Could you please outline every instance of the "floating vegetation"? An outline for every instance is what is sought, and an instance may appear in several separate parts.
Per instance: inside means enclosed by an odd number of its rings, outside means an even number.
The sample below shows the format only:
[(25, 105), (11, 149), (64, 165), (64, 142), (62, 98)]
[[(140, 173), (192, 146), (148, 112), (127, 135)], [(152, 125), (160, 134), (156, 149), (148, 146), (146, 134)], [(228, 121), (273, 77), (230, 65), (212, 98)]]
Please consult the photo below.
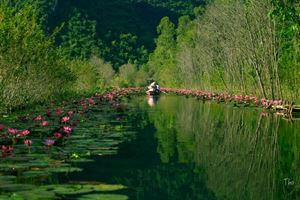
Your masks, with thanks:
[(92, 162), (91, 156), (99, 156), (117, 154), (119, 144), (127, 140), (136, 133), (131, 131), (125, 119), (125, 106), (121, 105), (119, 101), (122, 97), (132, 93), (139, 93), (141, 90), (133, 88), (124, 90), (113, 91), (103, 95), (98, 94), (93, 97), (75, 101), (70, 103), (65, 102), (60, 105), (53, 104), (44, 111), (37, 113), (22, 113), (16, 117), (8, 116), (0, 122), (0, 151), (1, 155), (0, 170), (0, 199), (66, 199), (68, 195), (86, 194), (80, 197), (85, 199), (92, 198), (97, 199), (99, 195), (106, 199), (115, 199), (121, 195), (115, 196), (111, 194), (94, 194), (94, 193), (120, 190), (125, 188), (125, 186), (119, 185), (110, 185), (102, 183), (94, 184), (68, 184), (52, 185), (53, 182), (57, 182), (53, 175), (66, 174), (80, 172), (84, 169), (75, 166), (79, 163), (83, 163)]
[(120, 195), (104, 194), (92, 194), (88, 195), (85, 195), (79, 198), (78, 200), (127, 200), (128, 198), (128, 197), (124, 195)]

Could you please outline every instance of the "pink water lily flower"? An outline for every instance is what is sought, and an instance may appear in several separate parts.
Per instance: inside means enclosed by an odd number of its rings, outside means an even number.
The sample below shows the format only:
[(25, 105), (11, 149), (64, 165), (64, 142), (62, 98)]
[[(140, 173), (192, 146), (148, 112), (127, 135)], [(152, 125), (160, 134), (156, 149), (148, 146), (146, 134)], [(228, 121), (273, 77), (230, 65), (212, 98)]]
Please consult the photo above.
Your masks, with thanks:
[(23, 137), (28, 135), (29, 133), (30, 135), (30, 131), (28, 130), (22, 130), (24, 131), (20, 131), (17, 136), (18, 137)]
[(63, 123), (67, 122), (68, 120), (69, 122), (70, 117), (68, 116), (66, 116), (62, 118), (61, 121)]
[(69, 111), (67, 114), (69, 117), (73, 115), (75, 113), (73, 111)]
[(2, 145), (1, 148), (2, 153), (2, 157), (4, 157), (8, 154), (12, 154), (13, 152), (13, 147), (12, 146), (8, 146)]
[(41, 126), (46, 126), (50, 124), (46, 121), (42, 121), (41, 124)]
[(58, 139), (62, 137), (62, 134), (58, 132), (56, 132), (55, 134), (54, 132), (54, 136), (57, 140)]
[(12, 128), (8, 128), (8, 133), (14, 135), (16, 135), (19, 131), (19, 130)]
[(46, 111), (46, 116), (49, 117), (51, 116), (52, 111), (53, 110), (49, 109)]
[(41, 121), (42, 120), (42, 116), (41, 115), (37, 115), (34, 119), (33, 117), (33, 121)]
[(32, 146), (33, 142), (30, 140), (26, 139), (25, 141), (24, 139), (24, 144), (29, 147), (30, 146)]
[(49, 147), (53, 146), (55, 143), (55, 141), (51, 139), (46, 139), (44, 142), (45, 145)]
[(89, 98), (88, 101), (90, 105), (95, 105), (95, 101), (91, 98)]
[(70, 134), (72, 132), (72, 128), (69, 126), (64, 126), (63, 129), (64, 132), (68, 134)]
[(64, 111), (62, 110), (64, 109), (58, 108), (56, 111), (57, 116), (58, 115), (62, 115)]
[(87, 104), (84, 102), (81, 103), (81, 104), (84, 110), (87, 110), (88, 108)]
[(74, 120), (70, 122), (71, 127), (72, 126), (76, 126), (78, 122), (77, 120)]
[(0, 131), (4, 130), (6, 127), (5, 125), (1, 124), (0, 125)]

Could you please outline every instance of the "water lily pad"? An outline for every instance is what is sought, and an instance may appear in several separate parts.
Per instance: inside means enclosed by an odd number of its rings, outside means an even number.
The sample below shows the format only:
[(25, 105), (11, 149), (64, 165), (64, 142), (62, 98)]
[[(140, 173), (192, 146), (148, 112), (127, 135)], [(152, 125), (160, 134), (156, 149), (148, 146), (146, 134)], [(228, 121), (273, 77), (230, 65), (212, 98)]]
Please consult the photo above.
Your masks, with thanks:
[(16, 178), (16, 176), (8, 176), (0, 175), (0, 181), (14, 181)]
[(123, 185), (119, 185), (115, 184), (117, 185), (105, 184), (95, 184), (93, 185), (85, 185), (85, 187), (92, 187), (95, 191), (99, 192), (102, 191), (100, 192), (107, 191), (114, 191), (123, 189), (127, 188)]
[(91, 159), (79, 158), (77, 159), (71, 159), (66, 161), (76, 163), (82, 163), (93, 162), (95, 161)]
[(44, 186), (41, 188), (47, 191), (52, 192), (59, 195), (73, 195), (86, 193), (93, 192), (93, 188), (88, 188), (81, 185), (47, 185), (49, 186)]
[(44, 159), (48, 157), (48, 154), (38, 153), (32, 153), (28, 155), (25, 155), (30, 158), (30, 157), (36, 159)]
[(18, 192), (16, 194), (27, 200), (51, 200), (58, 199), (55, 193), (50, 191), (43, 190), (43, 189), (39, 187), (35, 189), (34, 190)]
[(81, 172), (83, 169), (75, 167), (54, 167), (56, 168), (52, 168), (48, 169), (48, 171), (56, 173), (68, 173), (77, 172)]
[(88, 195), (84, 195), (77, 200), (127, 200), (128, 198), (128, 197), (124, 195), (112, 194), (90, 194)]
[(25, 200), (22, 196), (15, 193), (13, 194), (7, 199), (12, 200)]
[(41, 171), (35, 170), (37, 171), (27, 171), (22, 174), (22, 177), (27, 178), (42, 177), (46, 177), (51, 175), (51, 173), (45, 171)]
[(6, 191), (10, 192), (14, 192), (27, 190), (31, 190), (36, 187), (34, 185), (26, 184), (7, 184), (5, 185), (0, 185), (0, 189)]
[(13, 184), (16, 178), (15, 176), (0, 176), (0, 185)]
[(48, 191), (52, 191), (60, 195), (71, 195), (87, 193), (92, 192), (103, 192), (120, 190), (126, 188), (126, 187), (122, 185), (118, 185), (100, 184), (87, 184), (83, 185), (77, 184), (68, 184), (66, 185), (54, 185), (42, 186), (41, 189), (44, 190)]
[[(27, 156), (21, 155), (17, 155), (19, 156), (10, 157), (12, 158), (7, 158), (8, 161), (19, 162), (28, 162), (26, 161), (30, 160)], [(19, 152), (15, 152), (16, 154)], [(16, 147), (17, 146), (13, 147), (16, 148)]]
[(30, 161), (28, 164), (33, 167), (36, 167), (45, 168), (49, 166), (49, 163), (45, 161), (35, 160), (34, 161)]
[(25, 163), (16, 163), (12, 164), (8, 163), (0, 163), (0, 171), (8, 171), (17, 170), (26, 169), (30, 167), (31, 166)]
[(117, 154), (117, 150), (95, 150), (91, 152), (93, 153), (91, 154), (99, 156), (108, 155), (113, 155)]
[(0, 195), (0, 200), (6, 200), (10, 199), (10, 196), (6, 195)]

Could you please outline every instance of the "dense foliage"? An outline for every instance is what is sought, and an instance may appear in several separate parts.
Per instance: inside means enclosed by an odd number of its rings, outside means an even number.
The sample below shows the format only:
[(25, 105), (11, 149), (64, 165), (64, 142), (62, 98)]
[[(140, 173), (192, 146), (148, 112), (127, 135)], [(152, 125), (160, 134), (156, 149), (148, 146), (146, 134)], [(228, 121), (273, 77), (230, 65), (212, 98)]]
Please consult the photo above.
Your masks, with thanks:
[(8, 6), (4, 3), (0, 3), (0, 8), (0, 92), (1, 99), (0, 106), (9, 109), (27, 104), (50, 99), (56, 95), (60, 95), (68, 88), (69, 84), (73, 77), (66, 66), (67, 63), (62, 54), (54, 45), (54, 36), (46, 37), (36, 19), (36, 11), (30, 6), (26, 6), (20, 10)]
[[(279, 0), (273, 0), (272, 2), (274, 6), (271, 15), (276, 22), (278, 26), (278, 32), (280, 40), (279, 49), (280, 55), (279, 53), (280, 74), (284, 82), (286, 87), (284, 89), (293, 92), (290, 94), (294, 99), (299, 97), (299, 87), (298, 87), (300, 80), (300, 33), (300, 2), (296, 0), (287, 1)], [(293, 93), (294, 90), (297, 93)]]
[(159, 36), (156, 41), (156, 48), (150, 58), (148, 65), (150, 74), (153, 72), (155, 78), (167, 86), (176, 87), (198, 88), (213, 91), (222, 91), (234, 93), (252, 94), (266, 98), (275, 99), (283, 98), (294, 99), (299, 98), (299, 49), (299, 3), (295, 1), (265, 1), (253, 0), (245, 2), (241, 1), (223, 1), (215, 0), (195, 20), (191, 20), (187, 17), (181, 17), (177, 27), (167, 18), (162, 19), (158, 29)]
[(157, 1), (153, 0), (149, 1), (141, 0), (79, 0), (75, 1), (71, 0), (21, 0), (11, 0), (14, 6), (20, 6), (27, 2), (36, 6), (45, 31), (51, 32), (55, 28), (64, 24), (64, 28), (56, 37), (57, 43), (62, 45), (67, 48), (68, 55), (75, 56), (79, 56), (87, 58), (94, 53), (102, 57), (107, 61), (111, 62), (116, 70), (122, 65), (129, 63), (142, 64), (146, 62), (148, 54), (146, 50), (152, 50), (154, 46), (153, 39), (156, 35), (155, 28), (162, 17), (168, 16), (175, 22), (180, 15), (187, 14), (192, 14), (195, 6), (205, 5), (203, 0), (191, 0), (187, 1), (177, 0), (169, 0), (165, 2)]
[(0, 83), (1, 107), (10, 108), (51, 99), (55, 96), (61, 96), (66, 92), (77, 92), (98, 91), (111, 86), (145, 86), (147, 79), (154, 78), (164, 87), (181, 87), (239, 94), (250, 94), (271, 99), (299, 99), (300, 90), (298, 86), (300, 82), (300, 55), (299, 51), (300, 25), (299, 2), (295, 0), (290, 1), (276, 0), (261, 1), (257, 0), (242, 1), (202, 0), (191, 0), (187, 1), (177, 0), (160, 1), (156, 0), (99, 0), (74, 0), (5, 0), (1, 2), (0, 25)]

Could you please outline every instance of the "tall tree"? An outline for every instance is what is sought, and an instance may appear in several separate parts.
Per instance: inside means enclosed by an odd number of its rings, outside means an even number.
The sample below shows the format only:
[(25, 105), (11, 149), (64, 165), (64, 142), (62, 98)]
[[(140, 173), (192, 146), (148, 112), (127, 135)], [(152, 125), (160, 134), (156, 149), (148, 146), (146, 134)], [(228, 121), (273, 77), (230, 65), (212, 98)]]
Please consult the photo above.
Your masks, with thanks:
[(291, 92), (290, 96), (295, 100), (300, 93), (299, 85), (300, 83), (300, 2), (297, 0), (283, 1), (285, 0), (272, 0), (273, 6), (272, 10), (271, 15), (275, 21), (279, 29), (280, 44), (279, 59), (280, 71), (281, 79), (283, 79), (285, 86), (284, 90), (290, 90)]
[[(125, 34), (120, 34), (118, 38), (111, 41), (111, 39), (108, 39), (109, 43), (103, 41), (100, 45), (100, 54), (103, 58), (112, 63), (115, 70), (117, 71), (119, 67), (127, 63), (141, 65), (147, 62), (148, 58), (148, 53), (147, 49), (143, 46), (138, 45), (138, 37), (132, 34), (129, 33)], [(110, 35), (107, 36), (110, 37)]]
[(87, 58), (91, 56), (92, 53), (97, 51), (96, 25), (96, 22), (92, 20), (89, 20), (86, 15), (83, 15), (79, 10), (75, 9), (74, 10), (72, 16), (68, 22), (66, 27), (65, 34), (62, 35), (62, 44), (61, 44), (65, 51), (65, 52), (68, 56), (75, 57)]
[(175, 86), (178, 80), (176, 76), (176, 31), (175, 26), (168, 17), (164, 17), (161, 21), (157, 28), (157, 32), (159, 35), (156, 41), (156, 48), (154, 52), (150, 56), (148, 66), (150, 75), (151, 75), (156, 79), (166, 86)]

